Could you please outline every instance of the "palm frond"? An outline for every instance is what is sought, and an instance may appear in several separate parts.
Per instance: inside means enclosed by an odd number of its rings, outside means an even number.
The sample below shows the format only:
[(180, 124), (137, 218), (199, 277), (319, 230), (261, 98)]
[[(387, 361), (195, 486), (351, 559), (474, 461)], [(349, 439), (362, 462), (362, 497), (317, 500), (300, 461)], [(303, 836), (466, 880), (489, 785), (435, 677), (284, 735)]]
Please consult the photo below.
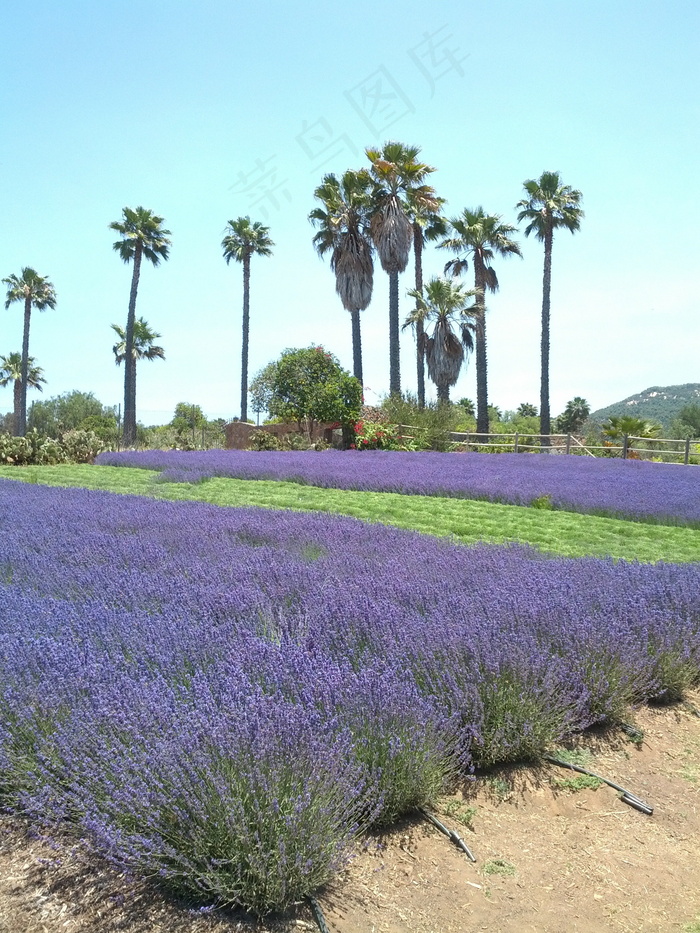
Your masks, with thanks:
[(164, 218), (139, 205), (136, 209), (125, 207), (122, 212), (123, 220), (113, 222), (109, 225), (110, 229), (120, 234), (121, 239), (113, 243), (113, 249), (118, 252), (125, 263), (131, 262), (139, 246), (143, 254), (155, 267), (162, 260), (168, 260), (169, 252), (171, 231), (163, 228)]
[(230, 263), (231, 259), (241, 262), (253, 255), (266, 256), (272, 255), (272, 249), (275, 245), (269, 235), (269, 228), (258, 222), (251, 222), (250, 217), (246, 216), (228, 221), (226, 234), (221, 244), (226, 262)]

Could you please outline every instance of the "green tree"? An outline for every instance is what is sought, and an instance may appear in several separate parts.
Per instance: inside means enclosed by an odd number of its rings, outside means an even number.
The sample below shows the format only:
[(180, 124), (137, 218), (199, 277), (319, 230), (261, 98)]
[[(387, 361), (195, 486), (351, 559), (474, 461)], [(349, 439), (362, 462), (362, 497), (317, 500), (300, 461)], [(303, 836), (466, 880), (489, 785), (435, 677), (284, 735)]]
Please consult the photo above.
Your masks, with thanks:
[[(87, 430), (94, 430), (96, 425), (100, 425), (111, 438), (116, 430), (116, 408), (104, 406), (93, 394), (75, 390), (33, 404), (28, 417), (28, 427), (47, 437), (59, 438), (67, 431), (76, 429)], [(102, 431), (95, 431), (102, 436)]]
[[(22, 401), (22, 356), (18, 351), (5, 356), (0, 356), (0, 386), (4, 387), (13, 382), (13, 422), (12, 431), (16, 435), (20, 421)], [(43, 369), (34, 365), (35, 361), (34, 357), (28, 357), (27, 380), (28, 387), (35, 388), (42, 392), (42, 383), (46, 383), (43, 374)]]
[(320, 257), (330, 252), (330, 264), (336, 278), (336, 290), (343, 306), (351, 315), (354, 376), (363, 384), (361, 329), (360, 312), (366, 309), (371, 301), (373, 286), (373, 245), (369, 233), (371, 198), (371, 180), (367, 170), (355, 171), (345, 171), (340, 181), (334, 174), (325, 175), (322, 184), (315, 189), (314, 196), (322, 205), (309, 213), (309, 219), (319, 229), (312, 241)]
[[(304, 349), (287, 349), (276, 362), (269, 364), (255, 377), (259, 390), (267, 400), (266, 408), (271, 416), (287, 421), (295, 421), (302, 432), (305, 428), (310, 436), (315, 422), (338, 422), (348, 431), (358, 420), (362, 402), (362, 387), (359, 381), (341, 367), (336, 357), (321, 346), (311, 346)], [(264, 378), (266, 385), (264, 390), (260, 387)]]
[(496, 292), (499, 286), (498, 279), (492, 263), (495, 256), (521, 255), (520, 246), (511, 238), (516, 228), (502, 222), (501, 215), (486, 215), (480, 205), (475, 210), (465, 209), (460, 217), (449, 220), (452, 235), (439, 244), (439, 248), (447, 249), (461, 255), (446, 264), (445, 271), (457, 276), (467, 270), (470, 258), (473, 265), (476, 301), (475, 306), (479, 313), (476, 334), (477, 425), (477, 433), (489, 433), (487, 370), (487, 349), (485, 319), (486, 310), (485, 299), (486, 291)]
[[(526, 197), (517, 204), (519, 222), (526, 221), (525, 235), (534, 234), (544, 245), (543, 298), (542, 302), (540, 430), (541, 435), (549, 435), (551, 430), (549, 387), (550, 323), (552, 252), (554, 230), (562, 228), (568, 229), (572, 234), (579, 230), (584, 213), (580, 205), (582, 198), (581, 192), (561, 183), (559, 172), (544, 172), (539, 179), (529, 179), (524, 182)], [(542, 446), (549, 446), (549, 441), (543, 437)]]
[(53, 284), (46, 277), (40, 276), (33, 268), (25, 267), (19, 276), (12, 275), (2, 280), (8, 286), (5, 305), (6, 310), (13, 302), (22, 302), (24, 306), (23, 344), (22, 348), (20, 400), (19, 416), (15, 422), (15, 429), (18, 436), (24, 436), (26, 432), (27, 413), (26, 408), (26, 395), (28, 386), (30, 321), (32, 307), (42, 311), (48, 308), (55, 308), (57, 298)]
[(426, 209), (432, 204), (437, 211), (439, 203), (433, 188), (424, 183), (425, 177), (436, 169), (417, 160), (421, 148), (388, 141), (382, 149), (366, 148), (366, 154), (371, 164), (370, 173), (374, 183), (370, 231), (382, 268), (389, 276), (390, 373), (389, 393), (399, 395), (401, 391), (400, 369), (399, 274), (406, 269), (414, 239), (412, 221), (413, 213), (419, 203)]
[(251, 223), (250, 216), (228, 221), (227, 232), (222, 242), (223, 255), (228, 265), (232, 258), (243, 265), (243, 308), (242, 331), (241, 382), (241, 421), (247, 421), (249, 332), (250, 290), (250, 261), (252, 255), (271, 256), (274, 244), (269, 235), (269, 228), (258, 222)]
[(173, 419), (170, 424), (175, 430), (179, 438), (183, 439), (191, 436), (194, 440), (197, 430), (201, 431), (207, 427), (208, 423), (205, 415), (200, 406), (182, 402), (176, 405)]
[(163, 227), (164, 219), (151, 211), (140, 206), (135, 209), (124, 207), (122, 220), (111, 223), (109, 227), (122, 237), (112, 245), (125, 263), (133, 262), (133, 268), (126, 330), (124, 336), (124, 354), (125, 370), (123, 442), (126, 447), (134, 446), (136, 439), (136, 357), (133, 352), (135, 336), (135, 311), (142, 259), (146, 258), (155, 268), (163, 260), (168, 260), (171, 232)]
[(590, 413), (590, 406), (586, 400), (581, 397), (575, 397), (567, 403), (564, 411), (556, 420), (556, 428), (560, 433), (571, 434), (580, 433)]
[(691, 403), (683, 407), (679, 412), (677, 417), (672, 420), (672, 432), (674, 437), (687, 438), (700, 438), (700, 404)]
[(473, 349), (473, 333), (475, 329), (475, 312), (468, 302), (475, 292), (465, 290), (463, 286), (447, 279), (432, 278), (425, 287), (423, 294), (415, 289), (409, 292), (410, 296), (416, 299), (417, 307), (407, 318), (404, 326), (413, 326), (419, 321), (432, 324), (432, 332), (424, 331), (421, 337), (429, 376), (436, 386), (438, 399), (441, 403), (449, 403), (449, 390), (457, 381), (467, 353)]

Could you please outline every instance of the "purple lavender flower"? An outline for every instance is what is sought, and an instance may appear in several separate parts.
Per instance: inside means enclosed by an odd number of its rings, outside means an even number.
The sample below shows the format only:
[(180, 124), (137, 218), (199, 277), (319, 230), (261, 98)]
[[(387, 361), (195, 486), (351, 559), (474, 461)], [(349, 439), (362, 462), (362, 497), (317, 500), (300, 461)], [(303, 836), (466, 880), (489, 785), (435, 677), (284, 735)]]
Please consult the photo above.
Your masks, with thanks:
[(552, 558), (523, 547), (472, 547), (338, 516), (210, 506), (0, 481), (0, 784), (5, 805), (38, 815), (77, 822), (107, 856), (211, 903), (238, 903), (262, 913), (312, 893), (341, 866), (358, 831), (430, 802), (456, 774), (480, 765), (537, 755), (575, 729), (621, 717), (630, 702), (677, 697), (700, 676), (700, 564), (674, 565)]

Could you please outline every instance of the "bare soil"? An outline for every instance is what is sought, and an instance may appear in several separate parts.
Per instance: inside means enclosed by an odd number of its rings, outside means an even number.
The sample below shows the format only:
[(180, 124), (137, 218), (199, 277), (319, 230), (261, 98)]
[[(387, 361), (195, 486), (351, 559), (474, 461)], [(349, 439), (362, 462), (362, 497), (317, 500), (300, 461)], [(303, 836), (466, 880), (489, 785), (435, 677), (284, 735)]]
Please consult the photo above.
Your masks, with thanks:
[[(343, 876), (318, 898), (331, 933), (672, 933), (700, 933), (700, 719), (683, 706), (641, 709), (634, 720), (645, 734), (640, 746), (617, 730), (587, 733), (571, 745), (591, 752), (589, 768), (619, 783), (654, 807), (653, 817), (632, 809), (609, 787), (574, 789), (562, 784), (576, 775), (550, 765), (504, 769), (480, 776), (454, 797), (444, 799), (437, 813), (445, 824), (458, 831), (477, 858), (475, 865), (431, 825), (419, 818), (408, 819), (388, 833), (366, 839)], [(121, 876), (67, 837), (53, 841), (31, 834), (20, 820), (0, 817), (0, 933), (266, 933), (318, 929), (307, 904), (284, 916), (257, 922), (236, 912), (202, 911), (166, 898), (147, 884)], [(700, 693), (690, 699), (700, 707)]]

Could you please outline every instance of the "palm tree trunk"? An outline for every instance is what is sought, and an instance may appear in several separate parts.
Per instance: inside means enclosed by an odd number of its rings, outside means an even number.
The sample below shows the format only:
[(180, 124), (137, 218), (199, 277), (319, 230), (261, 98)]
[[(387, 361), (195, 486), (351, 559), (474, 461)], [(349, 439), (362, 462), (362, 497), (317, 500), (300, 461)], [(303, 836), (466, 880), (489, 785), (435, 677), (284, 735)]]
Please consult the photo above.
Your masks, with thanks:
[(489, 428), (487, 381), (487, 362), (485, 316), (485, 271), (481, 258), (475, 254), (474, 261), (476, 300), (476, 305), (479, 312), (476, 324), (476, 370), (477, 392), (477, 408), (476, 429), (477, 433), (488, 434)]
[(449, 385), (444, 384), (442, 385), (437, 385), (437, 396), (439, 404), (449, 404)]
[(389, 296), (390, 314), (389, 329), (390, 345), (389, 349), (390, 361), (390, 374), (389, 387), (390, 395), (400, 395), (401, 391), (400, 378), (400, 355), (399, 332), (399, 272), (389, 272)]
[(351, 310), (352, 335), (353, 357), (353, 374), (363, 386), (362, 350), (360, 312), (359, 310)]
[[(541, 350), (541, 387), (540, 410), (540, 434), (549, 435), (551, 430), (550, 413), (549, 384), (550, 320), (551, 268), (552, 256), (553, 230), (549, 225), (545, 233), (544, 250), (543, 292), (542, 315)], [(541, 442), (541, 447), (550, 447), (549, 437), (542, 437)]]
[[(416, 353), (417, 369), (417, 396), (419, 409), (425, 409), (425, 360), (422, 336), (424, 332), (424, 326), (422, 321), (416, 321), (416, 337), (417, 349)], [(423, 244), (422, 229), (418, 223), (414, 222), (413, 226), (414, 242), (415, 290), (422, 294), (423, 288), (422, 259), (422, 248)]]
[(250, 280), (250, 254), (246, 252), (243, 259), (243, 309), (242, 332), (241, 381), (241, 421), (247, 421), (248, 377), (249, 333), (249, 302)]
[(142, 244), (137, 241), (134, 254), (132, 278), (125, 338), (124, 426), (123, 433), (123, 443), (125, 447), (133, 447), (136, 442), (136, 408), (135, 385), (134, 333), (136, 301), (140, 275), (140, 269), (142, 257)]
[(19, 417), (17, 426), (17, 436), (25, 437), (26, 431), (26, 404), (28, 373), (29, 347), (31, 308), (32, 301), (31, 296), (27, 295), (25, 299), (22, 355), (21, 364), (21, 378), (20, 401)]
[(18, 436), (18, 433), (20, 421), (20, 416), (22, 401), (22, 394), (21, 390), (22, 386), (22, 379), (15, 379), (13, 389), (14, 413), (13, 435)]

